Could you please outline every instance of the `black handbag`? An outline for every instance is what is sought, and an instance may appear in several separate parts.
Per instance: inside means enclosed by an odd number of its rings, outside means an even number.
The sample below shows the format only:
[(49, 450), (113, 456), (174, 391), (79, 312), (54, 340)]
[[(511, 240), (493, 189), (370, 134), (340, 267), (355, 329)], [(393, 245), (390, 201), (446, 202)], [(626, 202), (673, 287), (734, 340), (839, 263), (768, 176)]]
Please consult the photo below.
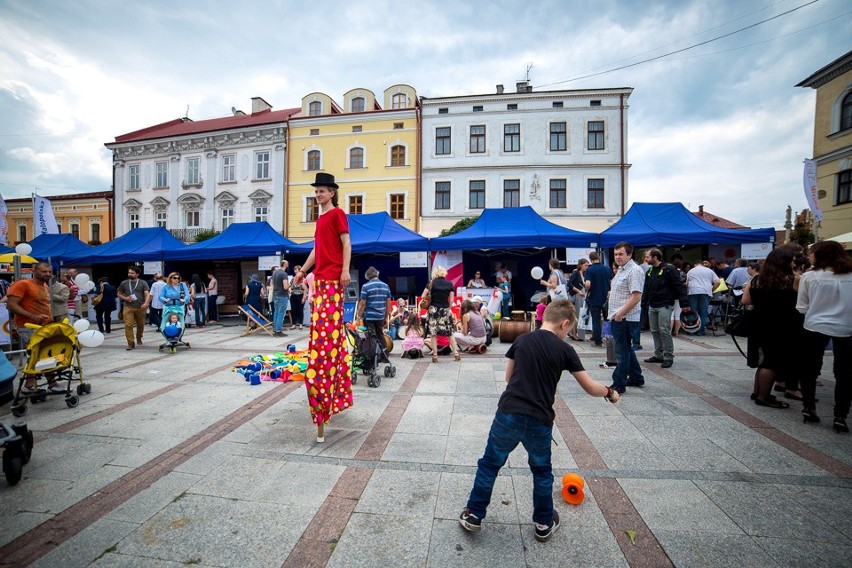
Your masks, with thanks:
[(738, 312), (729, 316), (725, 329), (726, 333), (735, 337), (749, 337), (752, 335), (754, 326), (752, 310), (743, 309)]

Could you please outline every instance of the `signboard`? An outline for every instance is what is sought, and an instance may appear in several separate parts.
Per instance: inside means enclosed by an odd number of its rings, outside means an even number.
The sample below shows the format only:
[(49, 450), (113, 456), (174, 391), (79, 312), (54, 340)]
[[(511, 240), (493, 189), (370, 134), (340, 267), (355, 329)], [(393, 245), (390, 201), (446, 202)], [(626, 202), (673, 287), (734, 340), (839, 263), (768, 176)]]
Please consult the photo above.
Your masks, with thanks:
[(456, 287), (460, 286), (464, 283), (463, 276), (462, 251), (432, 251), (432, 266), (442, 266), (447, 270), (447, 274), (446, 278)]
[(741, 257), (750, 260), (754, 260), (765, 259), (769, 253), (773, 250), (773, 243), (745, 243), (741, 244)]
[(268, 270), (272, 270), (280, 266), (281, 260), (281, 255), (272, 255), (270, 256), (258, 256), (258, 270), (263, 271)]
[(590, 252), (594, 250), (593, 248), (566, 248), (566, 265), (576, 265), (581, 258), (584, 258), (588, 260)]
[(148, 274), (152, 275), (155, 274), (162, 273), (163, 267), (163, 261), (143, 261), (143, 274)]
[(400, 268), (427, 268), (427, 253), (424, 251), (419, 251), (417, 252), (400, 252)]

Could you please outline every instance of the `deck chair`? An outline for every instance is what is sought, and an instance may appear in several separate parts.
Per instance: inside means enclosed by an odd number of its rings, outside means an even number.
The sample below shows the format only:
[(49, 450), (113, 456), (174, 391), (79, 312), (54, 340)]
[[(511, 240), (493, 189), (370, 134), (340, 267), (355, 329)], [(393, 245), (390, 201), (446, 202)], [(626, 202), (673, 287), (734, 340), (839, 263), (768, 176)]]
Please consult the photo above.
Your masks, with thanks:
[[(246, 326), (245, 330), (241, 335), (245, 336), (262, 330), (274, 337), (273, 328), (273, 322), (267, 318), (265, 316), (250, 305), (246, 304), (238, 307), (239, 312), (246, 316)], [(256, 328), (252, 329), (253, 324), (257, 326)]]

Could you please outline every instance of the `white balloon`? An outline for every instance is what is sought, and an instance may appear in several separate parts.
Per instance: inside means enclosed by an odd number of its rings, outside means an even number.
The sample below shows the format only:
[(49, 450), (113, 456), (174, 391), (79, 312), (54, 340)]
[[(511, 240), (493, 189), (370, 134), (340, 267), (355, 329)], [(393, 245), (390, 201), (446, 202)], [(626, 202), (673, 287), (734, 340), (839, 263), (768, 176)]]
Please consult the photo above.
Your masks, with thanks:
[(101, 345), (105, 340), (103, 333), (97, 330), (87, 330), (77, 335), (80, 344), (86, 347), (96, 347)]
[(32, 251), (32, 246), (27, 243), (19, 243), (15, 248), (15, 252), (19, 255), (24, 256), (29, 255)]
[(78, 319), (73, 325), (74, 329), (79, 333), (81, 333), (85, 331), (89, 328), (91, 324), (90, 324), (89, 320), (85, 319)]
[(90, 277), (84, 273), (80, 273), (75, 277), (74, 281), (78, 288), (85, 288), (90, 281)]
[(542, 279), (544, 273), (541, 267), (536, 266), (531, 269), (531, 274), (532, 278), (538, 280)]
[(95, 289), (96, 285), (94, 282), (90, 280), (87, 284), (86, 286), (86, 290), (89, 291), (91, 291)]

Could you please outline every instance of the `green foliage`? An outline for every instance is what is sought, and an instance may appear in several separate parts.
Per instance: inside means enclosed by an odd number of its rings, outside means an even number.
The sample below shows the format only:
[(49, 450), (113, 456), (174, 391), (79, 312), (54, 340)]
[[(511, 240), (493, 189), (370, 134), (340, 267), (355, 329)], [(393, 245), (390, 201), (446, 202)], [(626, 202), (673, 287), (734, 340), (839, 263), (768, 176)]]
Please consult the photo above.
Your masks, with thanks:
[(790, 241), (800, 245), (806, 249), (815, 242), (815, 236), (810, 227), (802, 223), (797, 223), (791, 231), (790, 236)]
[(440, 237), (448, 236), (462, 231), (470, 227), (477, 219), (477, 217), (468, 217), (460, 220), (451, 227), (440, 232)]
[(195, 242), (198, 243), (204, 241), (213, 237), (219, 234), (219, 232), (211, 229), (212, 230), (207, 230), (199, 231), (195, 236)]

